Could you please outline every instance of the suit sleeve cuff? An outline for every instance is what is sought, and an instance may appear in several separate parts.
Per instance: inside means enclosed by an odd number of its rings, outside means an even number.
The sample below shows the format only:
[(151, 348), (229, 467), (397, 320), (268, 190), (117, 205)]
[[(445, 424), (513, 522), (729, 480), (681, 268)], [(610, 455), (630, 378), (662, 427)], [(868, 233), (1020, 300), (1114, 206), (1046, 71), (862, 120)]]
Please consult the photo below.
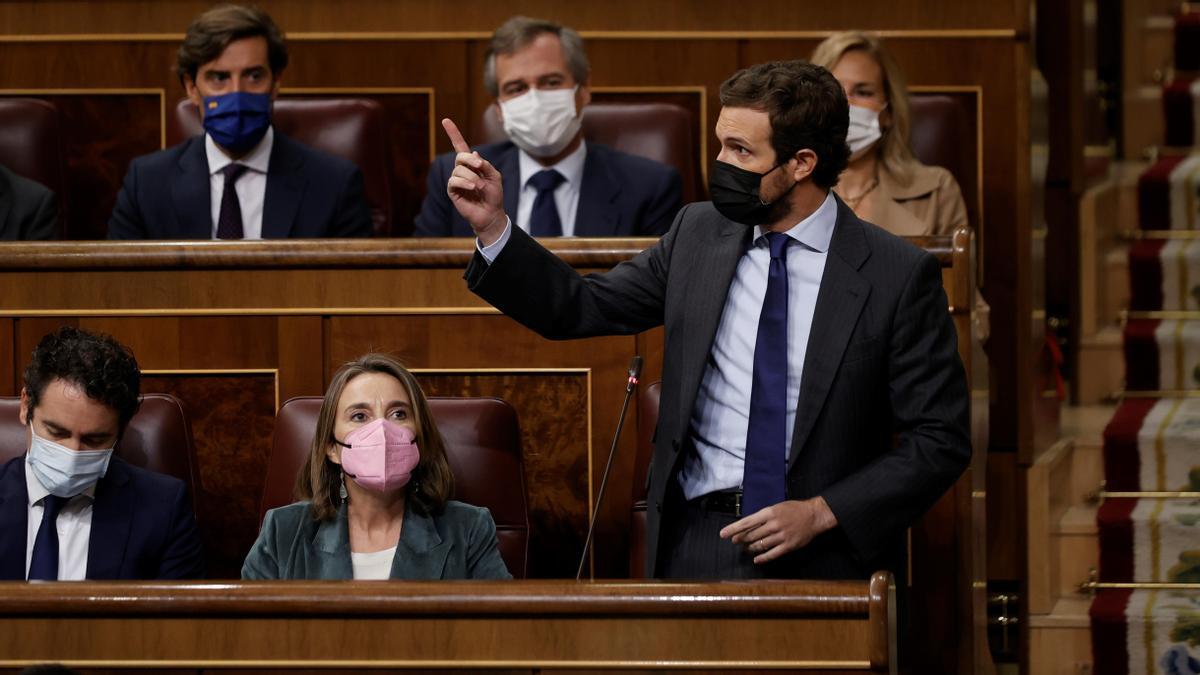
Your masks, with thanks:
[(482, 246), (478, 237), (476, 240), (477, 249), (489, 265), (492, 263), (502, 250), (510, 238), (512, 225), (511, 219), (508, 219), (505, 230), (497, 240), (488, 246)]

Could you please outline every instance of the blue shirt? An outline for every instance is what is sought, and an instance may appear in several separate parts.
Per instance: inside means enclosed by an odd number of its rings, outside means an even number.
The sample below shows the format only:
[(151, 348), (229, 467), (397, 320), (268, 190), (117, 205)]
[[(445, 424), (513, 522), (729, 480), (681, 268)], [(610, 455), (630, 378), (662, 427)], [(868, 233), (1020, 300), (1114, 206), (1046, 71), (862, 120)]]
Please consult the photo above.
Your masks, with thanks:
[[(770, 251), (762, 229), (755, 226), (751, 243), (739, 262), (727, 295), (721, 318), (692, 412), (690, 428), (694, 451), (685, 457), (679, 480), (686, 498), (692, 499), (714, 491), (738, 488), (742, 483), (758, 323), (767, 286)], [(778, 449), (786, 460), (791, 443), (807, 345), (817, 298), (837, 215), (836, 202), (831, 192), (816, 211), (785, 233), (793, 240), (786, 248), (786, 263), (788, 278), (787, 428), (785, 446)]]

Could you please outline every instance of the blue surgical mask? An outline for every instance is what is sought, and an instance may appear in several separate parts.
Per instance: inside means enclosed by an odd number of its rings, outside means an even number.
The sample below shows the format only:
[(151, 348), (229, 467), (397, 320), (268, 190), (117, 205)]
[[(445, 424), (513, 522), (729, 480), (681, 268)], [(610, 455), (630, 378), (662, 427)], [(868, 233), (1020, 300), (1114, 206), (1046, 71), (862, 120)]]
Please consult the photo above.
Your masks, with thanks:
[(113, 453), (113, 449), (76, 451), (39, 436), (32, 428), (31, 422), (32, 441), (26, 460), (38, 481), (52, 494), (65, 498), (72, 497), (81, 493), (104, 476)]
[(203, 124), (206, 131), (218, 145), (235, 154), (242, 154), (254, 148), (262, 139), (271, 123), (271, 100), (269, 94), (241, 92), (232, 92), (226, 94), (204, 97), (203, 101), (204, 109)]

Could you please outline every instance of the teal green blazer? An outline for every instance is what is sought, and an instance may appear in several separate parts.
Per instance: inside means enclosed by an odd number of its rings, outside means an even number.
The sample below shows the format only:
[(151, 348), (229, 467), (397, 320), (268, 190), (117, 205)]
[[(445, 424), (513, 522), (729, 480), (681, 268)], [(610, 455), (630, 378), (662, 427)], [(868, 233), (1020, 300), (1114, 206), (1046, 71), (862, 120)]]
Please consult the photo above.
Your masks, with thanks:
[[(488, 509), (450, 500), (441, 515), (421, 516), (410, 509), (406, 511), (389, 578), (411, 580), (459, 579), (512, 579), (499, 553), (495, 524)], [(313, 519), (308, 502), (299, 502), (268, 511), (258, 538), (245, 560), (241, 573), (244, 580), (295, 579), (348, 580), (353, 578), (346, 507), (342, 506), (334, 520), (320, 522)]]

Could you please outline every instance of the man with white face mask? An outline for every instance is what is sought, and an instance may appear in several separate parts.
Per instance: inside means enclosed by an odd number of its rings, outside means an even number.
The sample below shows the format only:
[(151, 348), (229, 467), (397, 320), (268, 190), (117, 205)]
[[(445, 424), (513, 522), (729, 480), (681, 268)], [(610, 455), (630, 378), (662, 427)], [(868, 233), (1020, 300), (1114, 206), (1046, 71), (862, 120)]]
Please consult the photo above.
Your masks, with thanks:
[(19, 419), (27, 426), (27, 453), (0, 466), (0, 580), (186, 579), (204, 576), (200, 538), (182, 480), (136, 468), (113, 456), (113, 449), (138, 408), (140, 371), (131, 352), (111, 338), (66, 326), (40, 340), (25, 371)]
[[(583, 112), (591, 99), (589, 64), (579, 36), (574, 30), (546, 21), (515, 16), (495, 31), (484, 69), (484, 84), (496, 102), (508, 141), (476, 147), (476, 151), (505, 175), (505, 209), (518, 227), (535, 236), (657, 236), (665, 233), (681, 204), (681, 178), (672, 167), (583, 140), (582, 127)], [(453, 207), (445, 192), (445, 184), (454, 167), (454, 152), (437, 157), (429, 173), (427, 195), (415, 223), (415, 236), (472, 236), (472, 229)]]

